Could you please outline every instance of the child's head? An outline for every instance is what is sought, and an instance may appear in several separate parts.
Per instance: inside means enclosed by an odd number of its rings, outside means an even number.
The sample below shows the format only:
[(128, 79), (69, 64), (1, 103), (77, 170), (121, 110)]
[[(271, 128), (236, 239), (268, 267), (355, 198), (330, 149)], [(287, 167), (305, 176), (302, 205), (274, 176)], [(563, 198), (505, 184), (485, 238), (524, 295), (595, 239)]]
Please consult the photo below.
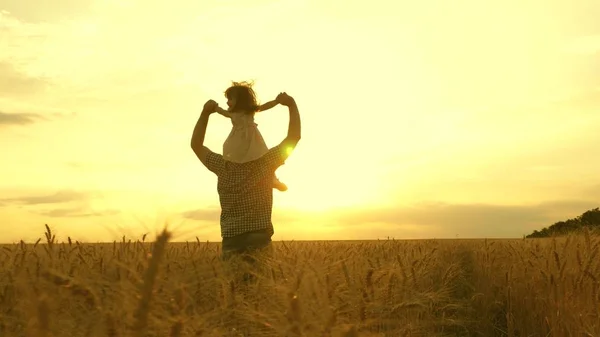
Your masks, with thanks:
[(243, 111), (249, 113), (254, 113), (259, 110), (259, 107), (254, 90), (252, 88), (253, 83), (249, 82), (232, 82), (232, 86), (228, 88), (225, 92), (225, 96), (227, 99), (227, 104), (229, 108), (228, 111)]

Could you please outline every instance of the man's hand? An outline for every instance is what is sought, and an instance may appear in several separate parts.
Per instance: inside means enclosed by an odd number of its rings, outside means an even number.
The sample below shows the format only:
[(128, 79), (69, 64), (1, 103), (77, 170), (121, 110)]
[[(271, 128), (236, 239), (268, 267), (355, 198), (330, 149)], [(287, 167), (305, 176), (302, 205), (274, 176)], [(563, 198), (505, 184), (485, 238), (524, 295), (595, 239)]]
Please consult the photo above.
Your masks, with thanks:
[(214, 100), (208, 100), (204, 105), (202, 112), (197, 122), (192, 135), (191, 140), (191, 147), (195, 154), (206, 167), (214, 171), (214, 168), (209, 167), (209, 165), (207, 157), (210, 150), (204, 146), (204, 141), (209, 118), (212, 113), (216, 112), (218, 105)]
[(285, 92), (281, 92), (276, 98), (276, 102), (285, 106), (289, 106), (294, 103), (294, 99), (286, 93)]
[(213, 100), (208, 100), (204, 105), (202, 113), (204, 113), (211, 114), (217, 111), (218, 104)]

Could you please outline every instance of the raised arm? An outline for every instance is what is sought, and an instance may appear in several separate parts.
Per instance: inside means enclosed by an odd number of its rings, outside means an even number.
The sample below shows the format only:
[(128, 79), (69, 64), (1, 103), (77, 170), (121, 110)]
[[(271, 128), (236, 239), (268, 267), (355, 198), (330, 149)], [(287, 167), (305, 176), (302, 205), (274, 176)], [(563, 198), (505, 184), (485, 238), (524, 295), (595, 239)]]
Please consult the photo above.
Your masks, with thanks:
[(286, 138), (282, 142), (287, 149), (288, 153), (293, 150), (301, 138), (301, 122), (298, 107), (294, 99), (285, 92), (277, 96), (277, 101), (289, 108), (289, 117), (288, 132)]
[(209, 155), (211, 154), (215, 155), (208, 148), (204, 146), (204, 142), (209, 118), (210, 115), (215, 112), (217, 105), (216, 101), (210, 100), (205, 103), (202, 112), (195, 126), (191, 139), (191, 147), (194, 152), (201, 162), (211, 171), (216, 172), (218, 163), (209, 160)]
[(230, 112), (224, 109), (219, 106), (217, 106), (215, 110), (218, 113), (227, 118), (231, 118)]
[(289, 109), (289, 119), (288, 132), (286, 138), (278, 145), (270, 149), (262, 158), (264, 164), (270, 169), (275, 169), (284, 163), (295, 148), (301, 137), (301, 124), (298, 107), (294, 99), (285, 93), (282, 93), (277, 96), (277, 101), (281, 104), (287, 106)]
[(264, 104), (263, 104), (259, 107), (259, 111), (263, 111), (268, 110), (278, 105), (280, 103), (276, 100), (273, 100), (268, 102)]

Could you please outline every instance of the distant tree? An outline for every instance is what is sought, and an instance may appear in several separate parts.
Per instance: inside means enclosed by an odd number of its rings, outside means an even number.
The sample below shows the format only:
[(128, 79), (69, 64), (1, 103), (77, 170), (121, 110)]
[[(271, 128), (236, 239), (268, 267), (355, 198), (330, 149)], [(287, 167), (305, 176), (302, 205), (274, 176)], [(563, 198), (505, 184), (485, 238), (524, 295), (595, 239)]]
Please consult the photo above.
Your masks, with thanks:
[(596, 231), (600, 231), (600, 208), (595, 208), (585, 212), (579, 216), (573, 219), (569, 219), (565, 221), (559, 221), (548, 227), (546, 227), (539, 231), (535, 229), (532, 234), (527, 235), (526, 238), (540, 238), (554, 236), (560, 236), (575, 232), (587, 227)]
[(589, 210), (585, 212), (581, 215), (578, 217), (580, 222), (583, 226), (596, 227), (600, 226), (600, 208), (594, 208), (596, 209)]

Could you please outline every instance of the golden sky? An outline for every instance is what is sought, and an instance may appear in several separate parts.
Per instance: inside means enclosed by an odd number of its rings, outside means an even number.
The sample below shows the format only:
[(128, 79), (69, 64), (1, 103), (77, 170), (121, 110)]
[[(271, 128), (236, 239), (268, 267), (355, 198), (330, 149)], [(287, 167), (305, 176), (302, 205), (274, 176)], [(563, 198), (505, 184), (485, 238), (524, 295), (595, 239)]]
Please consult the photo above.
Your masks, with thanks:
[[(170, 223), (178, 239), (220, 240), (216, 177), (202, 166), (189, 147), (190, 136), (205, 100), (214, 99), (225, 107), (223, 92), (232, 80), (255, 80), (257, 93), (264, 103), (284, 90), (297, 99), (303, 122), (303, 140), (277, 175), (290, 187), (286, 193), (275, 192), (275, 239), (331, 239), (517, 237), (600, 205), (600, 132), (600, 3), (596, 0), (557, 0), (357, 1), (293, 0), (227, 1), (63, 0), (53, 3), (28, 0), (0, 0), (0, 241), (34, 240), (41, 236), (45, 222), (54, 227), (60, 240), (68, 235), (83, 241), (111, 240), (124, 234), (136, 237)], [(257, 115), (257, 122), (269, 146), (274, 146), (285, 137), (288, 117), (284, 106)], [(219, 153), (231, 122), (215, 114), (209, 122), (207, 145)]]

